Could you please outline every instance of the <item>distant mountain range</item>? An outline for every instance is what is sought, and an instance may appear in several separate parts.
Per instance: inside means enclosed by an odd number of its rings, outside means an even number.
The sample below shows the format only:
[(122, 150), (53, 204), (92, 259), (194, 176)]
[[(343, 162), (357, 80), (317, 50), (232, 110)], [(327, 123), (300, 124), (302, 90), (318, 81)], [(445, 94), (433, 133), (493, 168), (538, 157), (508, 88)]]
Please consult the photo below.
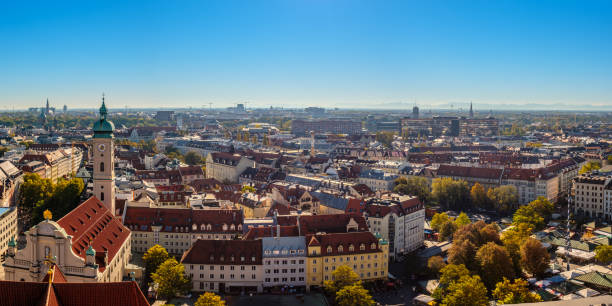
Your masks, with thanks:
[[(551, 110), (560, 111), (564, 110), (573, 111), (612, 111), (612, 102), (609, 104), (582, 104), (578, 105), (572, 104), (540, 104), (536, 103), (514, 104), (495, 104), (473, 103), (473, 108), (475, 112), (487, 112), (491, 110), (496, 111), (504, 110), (515, 111), (528, 111), (538, 110), (542, 111)], [(430, 109), (463, 110), (469, 112), (470, 102), (454, 102), (431, 104), (421, 104), (417, 103), (417, 105), (422, 111)], [(408, 102), (389, 102), (373, 105), (355, 106), (355, 108), (373, 108), (396, 109), (411, 109), (416, 104)]]

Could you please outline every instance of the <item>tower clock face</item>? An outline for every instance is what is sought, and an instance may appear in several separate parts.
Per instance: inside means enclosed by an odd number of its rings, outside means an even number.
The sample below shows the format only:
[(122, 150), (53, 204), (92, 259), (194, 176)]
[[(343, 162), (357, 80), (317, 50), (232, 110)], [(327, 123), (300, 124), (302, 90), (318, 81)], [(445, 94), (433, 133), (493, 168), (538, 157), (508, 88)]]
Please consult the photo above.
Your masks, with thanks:
[(98, 149), (100, 152), (104, 152), (106, 148), (104, 144), (100, 144), (98, 145)]

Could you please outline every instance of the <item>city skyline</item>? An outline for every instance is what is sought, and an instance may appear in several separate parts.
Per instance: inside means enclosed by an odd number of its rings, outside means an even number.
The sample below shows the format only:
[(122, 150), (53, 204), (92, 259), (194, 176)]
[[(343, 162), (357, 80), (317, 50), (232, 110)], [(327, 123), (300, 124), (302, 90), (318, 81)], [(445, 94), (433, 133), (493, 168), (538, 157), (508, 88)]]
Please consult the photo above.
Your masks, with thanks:
[(160, 2), (133, 2), (120, 7), (106, 3), (66, 3), (6, 4), (0, 15), (0, 33), (8, 47), (0, 49), (0, 111), (43, 106), (47, 97), (56, 108), (95, 108), (105, 91), (113, 108), (163, 107), (227, 107), (248, 101), (248, 107), (280, 107), (399, 108), (393, 105), (418, 105), (425, 109), (464, 104), (487, 105), (486, 109), (543, 109), (554, 104), (555, 110), (610, 109), (612, 102), (610, 48), (612, 44), (612, 4), (603, 1), (579, 2), (430, 2), (281, 1), (277, 2), (183, 2), (179, 5)]

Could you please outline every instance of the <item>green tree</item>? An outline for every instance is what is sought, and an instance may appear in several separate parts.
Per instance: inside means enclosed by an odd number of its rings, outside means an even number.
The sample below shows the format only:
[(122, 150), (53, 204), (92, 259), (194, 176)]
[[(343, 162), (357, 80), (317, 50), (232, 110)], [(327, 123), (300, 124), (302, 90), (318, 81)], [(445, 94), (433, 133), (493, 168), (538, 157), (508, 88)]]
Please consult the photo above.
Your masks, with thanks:
[(516, 225), (523, 223), (528, 224), (529, 227), (535, 230), (541, 230), (544, 226), (544, 218), (538, 214), (534, 207), (529, 205), (525, 205), (520, 207), (513, 215), (513, 224)]
[(165, 248), (158, 244), (157, 244), (149, 248), (142, 257), (145, 263), (146, 275), (147, 280), (153, 272), (154, 272), (158, 269), (160, 265), (170, 258), (169, 254)]
[(439, 232), (440, 231), (443, 224), (448, 222), (452, 220), (450, 218), (446, 213), (442, 212), (444, 213), (435, 213), (430, 224), (432, 229)]
[(191, 288), (191, 280), (185, 276), (185, 267), (179, 263), (172, 257), (162, 263), (156, 271), (155, 273), (151, 274), (153, 281), (159, 285), (158, 290), (158, 294), (166, 298), (171, 298), (183, 293), (188, 292)]
[(456, 306), (465, 306), (469, 305), (478, 306), (485, 306), (489, 304), (487, 296), (487, 289), (477, 274), (473, 276), (464, 276), (458, 281), (451, 284), (448, 288), (448, 293), (442, 300), (441, 305)]
[(432, 196), (443, 209), (459, 210), (469, 208), (469, 188), (466, 181), (462, 180), (454, 180), (451, 178), (435, 178), (432, 183)]
[(422, 177), (414, 176), (407, 177), (409, 178), (403, 177), (398, 178), (395, 182), (395, 186), (393, 191), (401, 194), (417, 196), (422, 203), (429, 203), (431, 196), (431, 192), (430, 187), (426, 178)]
[(185, 161), (188, 165), (198, 165), (203, 163), (203, 159), (201, 155), (193, 151), (190, 151), (186, 153), (184, 157)]
[(501, 240), (504, 246), (508, 252), (512, 260), (515, 272), (518, 276), (521, 272), (520, 257), (520, 248), (522, 244), (531, 234), (532, 230), (527, 223), (522, 223), (511, 227), (504, 231)]
[(521, 259), (521, 266), (528, 272), (532, 275), (540, 278), (544, 276), (545, 272), (548, 268), (550, 259), (549, 254), (545, 247), (537, 240), (532, 238), (528, 238), (522, 245), (520, 249)]
[(529, 206), (532, 206), (537, 213), (544, 218), (548, 218), (554, 211), (554, 204), (549, 201), (546, 197), (540, 196), (537, 199), (529, 203)]
[(509, 304), (532, 303), (541, 302), (541, 297), (537, 294), (533, 293), (529, 291), (528, 284), (525, 280), (518, 278), (512, 282), (508, 279), (504, 278), (502, 282), (497, 283), (496, 287), (492, 294), (499, 304)]
[(198, 298), (194, 305), (195, 306), (224, 306), (226, 302), (222, 300), (220, 296), (212, 292), (206, 292), (202, 294), (198, 297)]
[(345, 265), (342, 265), (332, 272), (332, 280), (326, 281), (324, 282), (324, 286), (327, 291), (331, 293), (337, 292), (343, 288), (347, 286), (355, 284), (359, 281), (359, 275), (356, 273), (349, 267)]
[(606, 264), (611, 261), (612, 261), (612, 246), (610, 245), (601, 245), (596, 247), (595, 252), (596, 256), (594, 257), (600, 262)]
[(471, 275), (465, 265), (460, 265), (450, 264), (439, 270), (441, 274), (439, 281), (439, 286), (435, 290), (432, 296), (437, 300), (440, 301), (448, 294), (448, 290), (450, 285), (458, 281), (462, 278)]
[(43, 204), (45, 200), (51, 197), (53, 193), (53, 185), (50, 179), (42, 179), (38, 174), (34, 173), (26, 173), (23, 178), (23, 182), (20, 187), (19, 192), (20, 197), (19, 202), (20, 207), (25, 208), (31, 209), (35, 207)]
[(371, 306), (375, 305), (375, 303), (368, 291), (362, 287), (361, 282), (358, 282), (353, 284), (345, 286), (336, 293), (336, 301), (339, 306), (354, 306), (352, 305), (361, 306)]
[(439, 241), (444, 241), (450, 239), (456, 231), (458, 227), (456, 223), (449, 221), (442, 224), (442, 225), (439, 232), (439, 236), (438, 237)]
[(244, 185), (241, 190), (242, 193), (255, 193), (256, 191), (254, 187), (248, 185)]
[(598, 162), (594, 161), (590, 161), (583, 165), (579, 171), (579, 174), (582, 174), (596, 170), (598, 170), (601, 168), (601, 164)]
[(465, 212), (461, 212), (455, 220), (455, 223), (459, 229), (460, 228), (463, 226), (471, 223), (471, 221)]
[(381, 131), (383, 132), (377, 132), (376, 135), (376, 141), (380, 142), (383, 146), (387, 148), (391, 148), (392, 147), (392, 143), (394, 139), (395, 133), (386, 131)]
[(483, 186), (477, 182), (472, 186), (472, 187), (470, 191), (470, 197), (472, 202), (476, 207), (480, 207), (483, 208), (488, 207), (488, 198), (485, 190)]
[(446, 264), (441, 256), (433, 256), (428, 259), (427, 263), (427, 267), (430, 272), (431, 273), (435, 275), (439, 274), (440, 270), (446, 266)]
[(61, 218), (73, 209), (80, 204), (80, 197), (85, 185), (82, 180), (78, 178), (73, 178), (69, 180), (62, 178), (59, 179), (55, 185), (50, 179), (43, 179), (37, 174), (30, 173), (25, 175), (19, 191), (20, 195), (19, 205), (23, 215), (28, 216), (32, 223), (37, 223), (43, 220), (42, 212), (48, 209), (52, 212), (53, 216), (56, 220)]
[(487, 193), (487, 197), (490, 202), (497, 211), (502, 212), (508, 212), (518, 205), (518, 195), (516, 187), (509, 185), (504, 185), (494, 188), (490, 188)]
[(479, 265), (479, 274), (487, 287), (492, 289), (499, 282), (505, 277), (510, 278), (514, 278), (514, 271), (511, 258), (506, 249), (492, 242), (489, 242), (481, 247), (476, 254), (476, 259)]

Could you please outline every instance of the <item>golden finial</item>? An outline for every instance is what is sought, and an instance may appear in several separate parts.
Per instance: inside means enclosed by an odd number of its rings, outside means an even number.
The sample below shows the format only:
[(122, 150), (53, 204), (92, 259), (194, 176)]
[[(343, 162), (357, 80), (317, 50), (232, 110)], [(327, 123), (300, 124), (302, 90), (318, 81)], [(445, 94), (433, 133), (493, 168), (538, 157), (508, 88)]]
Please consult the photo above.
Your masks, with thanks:
[(47, 273), (48, 275), (49, 283), (51, 284), (53, 280), (53, 266), (51, 266), (48, 271)]
[(47, 210), (44, 211), (43, 214), (44, 219), (47, 220), (47, 221), (52, 219), (52, 215), (51, 211), (47, 209)]

